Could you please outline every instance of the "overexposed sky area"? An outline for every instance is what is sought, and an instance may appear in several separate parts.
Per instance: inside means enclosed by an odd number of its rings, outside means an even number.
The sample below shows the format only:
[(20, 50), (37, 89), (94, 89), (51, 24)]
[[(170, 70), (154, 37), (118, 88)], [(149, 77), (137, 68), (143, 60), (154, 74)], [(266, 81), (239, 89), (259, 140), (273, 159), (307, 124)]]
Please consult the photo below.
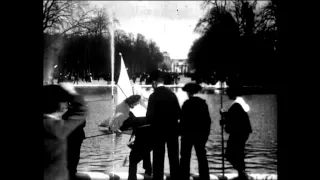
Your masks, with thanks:
[(194, 40), (200, 36), (193, 31), (198, 20), (203, 16), (204, 12), (200, 6), (203, 1), (90, 1), (91, 4), (100, 7), (106, 8), (108, 12), (113, 11), (116, 17), (120, 22), (120, 25), (115, 28), (122, 29), (127, 33), (131, 33), (135, 34), (140, 33), (144, 35), (147, 39), (151, 39), (156, 42), (159, 47), (161, 52), (166, 51), (169, 53), (171, 59), (186, 59), (191, 46)]

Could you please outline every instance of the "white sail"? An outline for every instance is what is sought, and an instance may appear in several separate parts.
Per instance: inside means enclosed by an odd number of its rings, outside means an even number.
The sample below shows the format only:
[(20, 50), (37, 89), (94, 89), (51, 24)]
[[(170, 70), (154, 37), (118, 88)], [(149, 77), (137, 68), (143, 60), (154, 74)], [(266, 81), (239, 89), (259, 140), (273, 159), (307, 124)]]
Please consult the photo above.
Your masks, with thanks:
[[(130, 96), (134, 94), (133, 84), (131, 82), (128, 75), (127, 70), (125, 66), (123, 59), (121, 55), (121, 66), (119, 78), (117, 84), (117, 88), (116, 103), (117, 105), (123, 101), (125, 99)], [(142, 117), (146, 116), (146, 107), (144, 107), (140, 104), (136, 105), (131, 111), (136, 117)]]
[[(119, 78), (117, 84), (117, 92), (115, 96), (115, 102), (117, 106), (127, 98), (134, 94), (134, 90), (128, 75), (127, 70), (125, 66), (123, 59), (121, 55), (121, 66)], [(146, 107), (144, 107), (140, 104), (136, 105), (131, 111), (136, 117), (142, 117), (146, 116)], [(103, 127), (107, 127), (114, 123), (112, 120), (111, 116), (105, 120), (100, 123), (99, 126)], [(120, 114), (115, 114), (115, 116), (116, 116)]]
[(124, 62), (122, 56), (121, 57), (121, 66), (119, 78), (117, 84), (117, 90), (116, 101), (116, 105), (120, 104), (120, 103), (128, 97), (129, 97), (134, 94), (133, 93), (132, 85), (129, 78)]

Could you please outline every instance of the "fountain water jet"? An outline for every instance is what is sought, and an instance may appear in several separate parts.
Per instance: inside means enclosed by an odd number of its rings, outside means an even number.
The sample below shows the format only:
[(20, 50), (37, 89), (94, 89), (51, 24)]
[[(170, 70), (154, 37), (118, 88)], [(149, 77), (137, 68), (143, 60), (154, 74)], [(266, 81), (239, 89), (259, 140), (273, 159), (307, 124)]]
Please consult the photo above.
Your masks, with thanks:
[[(114, 63), (114, 52), (115, 54), (114, 45), (114, 30), (113, 13), (113, 6), (112, 9), (108, 11), (109, 25), (110, 39), (110, 43), (111, 61), (111, 86), (112, 104), (112, 117), (111, 115), (112, 122), (114, 117), (115, 111), (115, 106), (114, 89)], [(115, 145), (115, 141), (116, 135), (114, 132), (112, 135), (112, 148), (113, 150), (112, 155), (112, 159), (114, 159)], [(112, 172), (115, 172), (115, 168), (113, 164), (112, 167)]]

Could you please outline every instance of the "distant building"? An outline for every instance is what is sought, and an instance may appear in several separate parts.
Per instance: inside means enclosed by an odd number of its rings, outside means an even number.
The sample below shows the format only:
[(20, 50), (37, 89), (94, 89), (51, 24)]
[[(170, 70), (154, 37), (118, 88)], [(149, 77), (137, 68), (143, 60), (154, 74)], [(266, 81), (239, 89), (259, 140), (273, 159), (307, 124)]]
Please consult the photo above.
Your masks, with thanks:
[(188, 73), (190, 72), (190, 68), (188, 62), (187, 64), (187, 59), (172, 59), (171, 62), (172, 62), (171, 67), (171, 72), (184, 73)]
[(163, 52), (164, 60), (162, 66), (163, 67), (165, 66), (168, 71), (171, 72), (182, 73), (186, 73), (190, 72), (190, 68), (188, 62), (187, 64), (187, 59), (171, 59), (169, 53), (167, 52)]

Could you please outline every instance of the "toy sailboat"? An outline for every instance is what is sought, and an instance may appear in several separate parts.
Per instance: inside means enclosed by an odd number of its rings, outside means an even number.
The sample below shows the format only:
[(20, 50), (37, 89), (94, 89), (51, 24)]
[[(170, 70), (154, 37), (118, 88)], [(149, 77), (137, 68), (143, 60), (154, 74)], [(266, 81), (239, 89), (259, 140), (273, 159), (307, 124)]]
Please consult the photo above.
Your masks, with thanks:
[[(116, 106), (123, 102), (124, 100), (132, 95), (137, 94), (137, 89), (136, 91), (132, 83), (129, 78), (124, 62), (122, 55), (121, 57), (121, 66), (120, 73), (117, 84), (116, 85), (117, 89), (115, 99), (115, 104)], [(141, 99), (140, 103), (130, 110), (136, 117), (142, 117), (146, 116), (146, 110), (147, 106)], [(102, 121), (99, 125), (99, 130), (109, 134), (111, 130), (110, 126), (115, 118), (112, 118), (110, 115), (106, 120)]]

